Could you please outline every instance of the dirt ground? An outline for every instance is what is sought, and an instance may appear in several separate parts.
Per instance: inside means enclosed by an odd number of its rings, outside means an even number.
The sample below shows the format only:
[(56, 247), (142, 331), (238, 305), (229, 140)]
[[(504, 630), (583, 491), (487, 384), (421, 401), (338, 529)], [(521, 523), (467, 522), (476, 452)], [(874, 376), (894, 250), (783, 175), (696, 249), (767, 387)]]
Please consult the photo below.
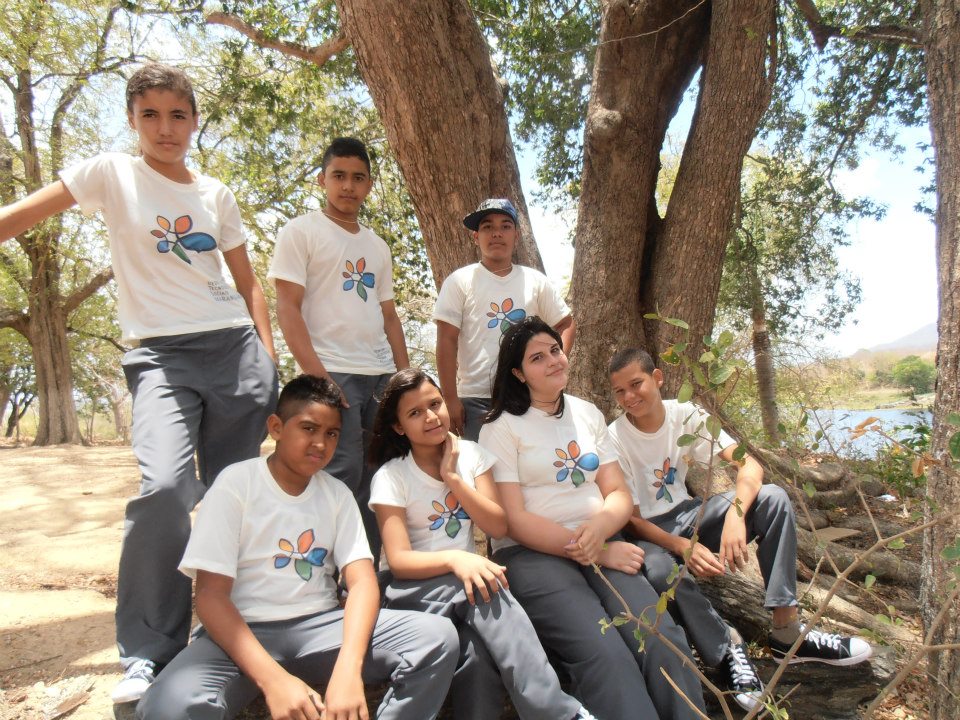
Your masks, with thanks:
[[(129, 710), (116, 716), (108, 694), (120, 677), (113, 622), (117, 569), (126, 500), (137, 492), (139, 476), (130, 446), (0, 447), (0, 674), (0, 720), (37, 720), (59, 701), (83, 701), (66, 716), (73, 720), (129, 718)], [(889, 698), (878, 717), (884, 720), (924, 718), (922, 675), (902, 688), (900, 695)], [(253, 715), (263, 718), (262, 709)]]

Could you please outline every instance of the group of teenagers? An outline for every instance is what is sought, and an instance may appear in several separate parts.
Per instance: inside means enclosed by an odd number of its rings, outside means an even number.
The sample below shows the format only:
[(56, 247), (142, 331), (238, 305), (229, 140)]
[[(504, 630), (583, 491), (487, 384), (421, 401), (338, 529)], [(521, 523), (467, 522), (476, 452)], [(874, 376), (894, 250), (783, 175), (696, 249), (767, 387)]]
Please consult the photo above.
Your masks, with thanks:
[[(624, 348), (609, 361), (610, 388), (623, 414), (608, 426), (599, 408), (565, 392), (575, 328), (570, 309), (541, 272), (512, 263), (519, 217), (509, 199), (487, 199), (463, 221), (478, 247), (480, 260), (444, 280), (436, 304), (438, 381), (410, 365), (392, 291), (392, 262), (387, 244), (357, 219), (372, 184), (369, 155), (360, 140), (338, 137), (326, 150), (319, 179), (324, 207), (289, 222), (278, 235), (270, 271), (280, 329), (301, 373), (279, 392), (268, 306), (246, 252), (240, 209), (227, 187), (185, 165), (199, 115), (190, 81), (180, 69), (150, 63), (133, 74), (126, 89), (127, 120), (139, 139), (140, 154), (106, 153), (61, 172), (59, 180), (0, 211), (0, 239), (27, 237), (31, 227), (76, 204), (86, 213), (102, 212), (109, 236), (123, 338), (132, 345), (122, 364), (133, 399), (133, 447), (142, 475), (140, 494), (127, 504), (118, 580), (116, 629), (124, 676), (113, 693), (114, 702), (137, 702), (138, 718), (233, 718), (261, 692), (273, 718), (368, 718), (363, 683), (388, 681), (377, 718), (435, 718), (449, 692), (455, 718), (499, 719), (505, 691), (523, 720), (694, 719), (705, 705), (690, 646), (704, 665), (721, 668), (729, 696), (747, 710), (762, 702), (763, 687), (741, 636), (718, 615), (694, 579), (742, 570), (754, 539), (772, 618), (768, 644), (775, 656), (849, 666), (871, 656), (866, 641), (803, 627), (797, 615), (795, 519), (785, 491), (763, 483), (762, 468), (749, 455), (734, 461), (735, 440), (703, 432), (706, 413), (693, 404), (661, 399), (662, 374), (646, 351)], [(736, 465), (735, 490), (705, 498), (690, 495), (684, 481), (690, 466)], [(630, 623), (602, 631), (598, 621), (620, 616), (624, 604), (657, 627), (639, 642)], [(475, 526), (492, 541), (489, 558), (476, 552)], [(659, 594), (673, 587), (669, 612), (656, 617)], [(276, 441), (272, 455), (259, 457), (266, 432)], [(201, 625), (190, 632), (193, 599)]]

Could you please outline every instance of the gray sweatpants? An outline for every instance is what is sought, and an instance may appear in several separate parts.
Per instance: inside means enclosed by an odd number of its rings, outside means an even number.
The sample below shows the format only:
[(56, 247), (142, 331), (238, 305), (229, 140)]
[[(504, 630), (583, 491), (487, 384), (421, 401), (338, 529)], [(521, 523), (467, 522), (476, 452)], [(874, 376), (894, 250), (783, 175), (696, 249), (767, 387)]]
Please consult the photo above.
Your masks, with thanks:
[[(591, 567), (584, 567), (570, 560), (542, 553), (520, 546), (514, 546), (495, 553), (494, 560), (506, 566), (512, 592), (524, 607), (543, 645), (571, 678), (574, 693), (599, 720), (691, 720), (697, 716), (664, 678), (661, 669), (669, 675), (687, 697), (702, 710), (704, 706), (700, 682), (692, 670), (685, 667), (681, 659), (653, 635), (647, 634), (643, 652), (638, 652), (639, 644), (633, 633), (636, 626), (624, 625), (601, 634), (598, 621), (618, 615), (624, 610), (618, 599)], [(633, 576), (605, 568), (604, 574), (624, 597), (635, 614), (643, 612), (653, 622), (658, 595), (641, 573)], [(683, 630), (666, 614), (660, 618), (659, 631), (692, 661), (692, 656)]]
[(482, 426), (482, 422), (483, 418), (491, 408), (491, 398), (486, 398), (466, 397), (461, 399), (464, 409), (465, 419), (463, 437), (474, 442), (478, 441), (479, 433)]
[(372, 467), (367, 458), (370, 444), (373, 426), (382, 393), (391, 374), (365, 375), (331, 372), (330, 375), (346, 396), (350, 406), (342, 412), (342, 428), (336, 452), (324, 470), (348, 486), (353, 493), (359, 507), (369, 545), (373, 554), (375, 570), (378, 566), (382, 544), (375, 515), (369, 507), (370, 483), (376, 468)]
[(191, 618), (191, 580), (177, 571), (191, 530), (190, 513), (221, 470), (229, 464), (257, 456), (266, 433), (266, 419), (277, 403), (277, 370), (252, 326), (147, 339), (124, 356), (122, 365), (133, 400), (132, 446), (142, 475), (140, 494), (127, 503), (118, 579), (116, 629), (121, 662), (125, 667), (137, 659), (149, 659), (163, 666), (187, 644)]
[[(748, 542), (758, 539), (757, 555), (766, 588), (765, 608), (796, 606), (796, 527), (793, 507), (786, 492), (777, 485), (763, 485), (755, 501), (745, 515)], [(679, 583), (671, 609), (688, 633), (692, 644), (707, 666), (716, 667), (724, 657), (729, 640), (729, 628), (700, 590), (694, 576), (686, 571)], [(706, 502), (698, 533), (698, 541), (714, 552), (718, 552), (726, 514), (734, 498), (733, 491), (710, 497)], [(640, 541), (638, 545), (645, 550), (644, 571), (657, 593), (665, 591), (668, 586), (667, 580), (675, 564), (684, 562), (657, 544)], [(682, 503), (671, 512), (649, 519), (662, 530), (688, 538), (692, 537), (697, 516), (703, 500), (696, 498)]]
[[(456, 665), (458, 642), (455, 627), (446, 619), (418, 613), (380, 610), (363, 668), (364, 683), (392, 682), (375, 715), (384, 720), (424, 720), (435, 718), (441, 707)], [(259, 695), (259, 690), (222, 649), (201, 630), (197, 638), (162, 671), (137, 706), (137, 717), (146, 720), (224, 720), (234, 717)], [(338, 608), (324, 613), (282, 621), (249, 624), (259, 642), (284, 669), (313, 686), (329, 681), (343, 638), (343, 610)]]
[(575, 716), (582, 704), (562, 691), (556, 673), (549, 663), (532, 624), (523, 609), (506, 589), (492, 594), (489, 604), (475, 591), (475, 606), (468, 602), (462, 581), (451, 573), (424, 580), (394, 580), (385, 591), (387, 607), (420, 611), (450, 618), (461, 634), (461, 656), (451, 687), (453, 714), (458, 720), (490, 720), (501, 716), (503, 708), (503, 691), (505, 687), (521, 720), (569, 720)]

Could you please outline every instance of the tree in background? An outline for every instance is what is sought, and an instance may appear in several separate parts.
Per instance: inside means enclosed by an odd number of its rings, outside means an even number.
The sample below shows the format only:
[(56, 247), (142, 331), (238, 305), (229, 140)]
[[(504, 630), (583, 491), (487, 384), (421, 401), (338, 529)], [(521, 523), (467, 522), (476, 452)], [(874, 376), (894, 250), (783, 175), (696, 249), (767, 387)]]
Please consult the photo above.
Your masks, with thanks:
[(892, 378), (896, 385), (910, 390), (911, 395), (930, 392), (933, 388), (936, 375), (936, 369), (933, 363), (926, 362), (916, 355), (909, 355), (896, 362), (891, 369)]

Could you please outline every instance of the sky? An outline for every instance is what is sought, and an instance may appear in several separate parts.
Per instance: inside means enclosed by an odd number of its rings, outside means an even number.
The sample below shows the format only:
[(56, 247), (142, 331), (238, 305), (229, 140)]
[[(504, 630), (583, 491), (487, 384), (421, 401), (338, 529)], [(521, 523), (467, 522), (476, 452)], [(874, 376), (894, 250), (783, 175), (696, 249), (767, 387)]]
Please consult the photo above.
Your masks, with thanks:
[[(937, 295), (933, 224), (930, 218), (914, 209), (914, 205), (923, 199), (921, 187), (930, 181), (931, 174), (920, 175), (915, 169), (923, 161), (917, 142), (930, 142), (929, 130), (925, 129), (902, 129), (897, 140), (906, 150), (896, 158), (890, 151), (870, 150), (856, 169), (839, 171), (836, 184), (851, 195), (869, 197), (887, 208), (885, 217), (879, 221), (861, 220), (848, 226), (850, 245), (837, 251), (842, 267), (861, 280), (862, 301), (840, 331), (823, 339), (822, 347), (835, 356), (846, 357), (857, 351), (895, 340), (937, 320)], [(538, 187), (534, 179), (535, 153), (529, 147), (520, 147), (518, 160), (532, 224), (548, 277), (561, 288), (567, 285), (571, 272), (574, 252), (568, 237), (576, 219), (575, 210), (564, 217), (537, 203), (534, 193)], [(672, 127), (671, 133), (678, 136), (682, 135)]]

